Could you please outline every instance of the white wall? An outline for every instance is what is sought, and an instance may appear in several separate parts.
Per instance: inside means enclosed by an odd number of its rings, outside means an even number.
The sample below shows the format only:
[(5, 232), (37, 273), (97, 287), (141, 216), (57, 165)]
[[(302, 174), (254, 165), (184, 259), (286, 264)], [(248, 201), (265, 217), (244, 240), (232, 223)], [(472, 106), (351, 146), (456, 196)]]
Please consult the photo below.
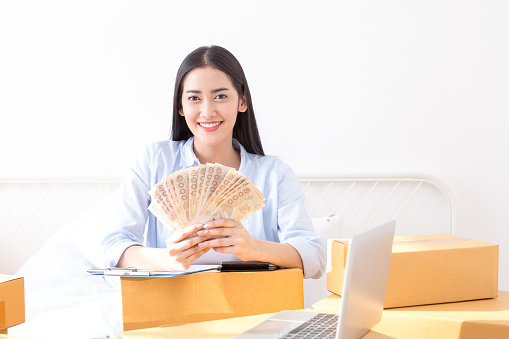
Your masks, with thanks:
[(509, 291), (509, 231), (507, 227), (509, 195), (509, 139), (507, 135), (509, 107), (509, 2), (492, 0), (362, 1), (178, 1), (34, 1), (0, 1), (0, 179), (117, 178), (122, 176), (134, 156), (148, 141), (167, 138), (170, 126), (173, 83), (179, 63), (193, 48), (207, 44), (219, 44), (231, 50), (241, 61), (248, 77), (266, 152), (281, 157), (293, 166), (299, 176), (339, 176), (356, 174), (423, 173), (440, 177), (455, 194), (457, 209), (455, 234), (500, 244), (500, 289)]

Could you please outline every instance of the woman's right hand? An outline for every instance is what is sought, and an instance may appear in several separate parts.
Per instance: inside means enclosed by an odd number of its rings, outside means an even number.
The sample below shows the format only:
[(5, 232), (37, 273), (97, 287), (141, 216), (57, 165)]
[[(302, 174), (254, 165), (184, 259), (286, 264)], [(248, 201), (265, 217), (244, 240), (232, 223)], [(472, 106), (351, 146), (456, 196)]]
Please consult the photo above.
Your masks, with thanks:
[[(198, 224), (196, 225), (192, 225), (176, 231), (172, 235), (167, 241), (167, 251), (169, 258), (169, 270), (185, 270), (196, 260), (207, 252), (211, 248), (203, 248), (198, 246), (199, 243), (208, 239), (211, 237), (196, 235), (196, 232), (203, 228), (203, 224)], [(194, 233), (195, 236), (187, 238)]]
[(167, 241), (167, 248), (155, 248), (145, 247), (141, 245), (134, 245), (127, 248), (123, 253), (116, 267), (134, 267), (159, 271), (186, 270), (196, 260), (208, 251), (209, 247), (204, 248), (197, 245), (201, 242), (210, 239), (210, 236), (195, 236), (188, 238), (187, 237), (202, 229), (203, 225), (199, 224), (186, 227), (180, 230), (175, 231)]

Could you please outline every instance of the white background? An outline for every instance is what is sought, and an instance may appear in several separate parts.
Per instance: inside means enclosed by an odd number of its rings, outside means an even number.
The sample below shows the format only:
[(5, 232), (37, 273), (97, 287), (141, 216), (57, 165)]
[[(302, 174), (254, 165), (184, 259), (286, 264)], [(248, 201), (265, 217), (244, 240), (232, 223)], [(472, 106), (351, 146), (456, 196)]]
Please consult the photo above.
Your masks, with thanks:
[(134, 156), (150, 141), (169, 138), (173, 86), (177, 68), (188, 53), (201, 45), (217, 44), (227, 48), (237, 56), (246, 71), (266, 154), (279, 156), (290, 164), (300, 177), (324, 177), (402, 173), (427, 174), (440, 178), (454, 195), (456, 209), (454, 234), (500, 244), (500, 290), (509, 290), (509, 138), (508, 134), (509, 91), (509, 2), (492, 0), (360, 1), (77, 1), (0, 1), (0, 179), (117, 179), (123, 176)]

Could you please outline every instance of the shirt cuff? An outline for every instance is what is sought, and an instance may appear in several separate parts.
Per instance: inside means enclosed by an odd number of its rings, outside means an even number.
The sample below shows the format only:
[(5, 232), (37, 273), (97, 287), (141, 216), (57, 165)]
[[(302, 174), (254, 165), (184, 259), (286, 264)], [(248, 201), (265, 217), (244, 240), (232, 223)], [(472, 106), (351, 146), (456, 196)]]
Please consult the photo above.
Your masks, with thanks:
[(126, 249), (132, 246), (138, 245), (142, 246), (142, 244), (126, 240), (123, 240), (109, 246), (106, 251), (105, 262), (107, 268), (116, 267), (122, 255)]
[(305, 279), (309, 278), (318, 279), (324, 274), (326, 265), (326, 252), (324, 244), (303, 239), (297, 238), (287, 239), (285, 242), (295, 248), (299, 254), (301, 258), (303, 265), (303, 273)]

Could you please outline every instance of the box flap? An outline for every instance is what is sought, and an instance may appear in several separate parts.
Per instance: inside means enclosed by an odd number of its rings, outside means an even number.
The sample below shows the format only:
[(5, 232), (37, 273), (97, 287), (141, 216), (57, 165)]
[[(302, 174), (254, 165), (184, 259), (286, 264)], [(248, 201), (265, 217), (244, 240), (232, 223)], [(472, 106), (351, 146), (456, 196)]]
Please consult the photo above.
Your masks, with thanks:
[(0, 274), (0, 329), (3, 329), (17, 325), (25, 321), (25, 312), (24, 289), (24, 278), (15, 277), (8, 275)]

